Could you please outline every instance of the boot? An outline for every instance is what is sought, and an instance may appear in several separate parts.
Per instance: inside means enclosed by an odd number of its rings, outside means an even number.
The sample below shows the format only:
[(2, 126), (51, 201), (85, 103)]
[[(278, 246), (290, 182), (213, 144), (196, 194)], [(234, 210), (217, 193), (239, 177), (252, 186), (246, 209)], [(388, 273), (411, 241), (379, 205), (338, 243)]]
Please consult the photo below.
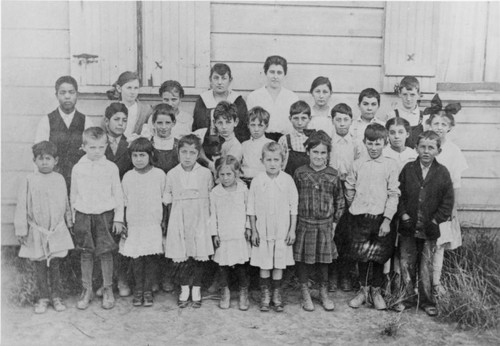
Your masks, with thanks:
[(320, 287), (320, 298), (323, 308), (327, 311), (333, 311), (334, 309), (334, 305), (333, 301), (329, 298), (328, 293), (327, 285), (326, 283), (322, 283)]
[(341, 285), (340, 283), (341, 290), (345, 292), (349, 292), (353, 290), (352, 282), (350, 277), (342, 277), (341, 280)]
[(222, 309), (228, 309), (230, 306), (230, 291), (228, 287), (226, 286), (221, 288), (221, 296), (219, 304), (219, 307)]
[(306, 284), (301, 284), (302, 302), (302, 308), (306, 311), (314, 311), (314, 305), (311, 298), (308, 285)]
[(261, 298), (260, 311), (264, 312), (268, 312), (269, 310), (270, 300), (271, 300), (269, 287), (267, 286), (261, 286)]
[[(127, 282), (123, 281), (118, 281), (117, 288), (118, 286), (119, 296), (122, 297), (127, 297), (131, 295), (131, 290)], [(104, 288), (103, 290), (103, 297), (104, 295)]]
[(272, 301), (276, 312), (283, 312), (284, 309), (283, 306), (281, 294), (281, 288), (275, 288), (274, 290), (273, 288)]
[(360, 291), (359, 289), (358, 294), (347, 304), (352, 308), (358, 308), (365, 303), (366, 303), (369, 289), (369, 287), (365, 286), (361, 286)]
[(104, 287), (103, 293), (102, 308), (105, 309), (111, 309), (113, 308), (115, 303), (115, 299), (113, 294), (112, 287)]
[(77, 308), (83, 310), (88, 308), (93, 297), (93, 294), (92, 289), (90, 289), (84, 288), (84, 289), (77, 303)]
[(239, 298), (239, 308), (240, 310), (245, 311), (249, 309), (249, 308), (248, 287), (240, 287)]
[(379, 310), (383, 310), (387, 309), (386, 303), (385, 302), (381, 294), (381, 288), (379, 287), (371, 287), (371, 291), (370, 293), (375, 309)]

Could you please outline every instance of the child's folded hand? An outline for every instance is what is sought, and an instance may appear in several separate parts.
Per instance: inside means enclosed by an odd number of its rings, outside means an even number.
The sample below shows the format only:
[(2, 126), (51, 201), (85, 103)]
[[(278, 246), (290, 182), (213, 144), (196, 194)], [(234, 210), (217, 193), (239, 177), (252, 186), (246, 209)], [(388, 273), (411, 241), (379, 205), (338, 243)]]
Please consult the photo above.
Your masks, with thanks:
[(119, 222), (115, 221), (116, 222), (113, 222), (112, 232), (118, 235), (118, 234), (122, 234), (123, 231), (127, 229), (126, 228), (123, 222)]
[(251, 242), (252, 238), (252, 233), (251, 229), (247, 228), (245, 232), (245, 239), (250, 242)]
[(253, 231), (252, 230), (251, 240), (252, 246), (257, 247), (259, 246), (260, 242), (260, 238), (257, 230)]
[(390, 233), (390, 222), (388, 219), (384, 218), (384, 220), (381, 225), (379, 231), (378, 236), (380, 237), (384, 237), (388, 234)]
[(217, 235), (213, 236), (212, 235), (212, 240), (214, 248), (216, 249), (220, 247), (220, 237)]
[(289, 231), (285, 240), (286, 244), (290, 246), (294, 244), (296, 236), (294, 232)]
[(27, 236), (17, 236), (17, 238), (18, 242), (22, 245), (27, 245)]

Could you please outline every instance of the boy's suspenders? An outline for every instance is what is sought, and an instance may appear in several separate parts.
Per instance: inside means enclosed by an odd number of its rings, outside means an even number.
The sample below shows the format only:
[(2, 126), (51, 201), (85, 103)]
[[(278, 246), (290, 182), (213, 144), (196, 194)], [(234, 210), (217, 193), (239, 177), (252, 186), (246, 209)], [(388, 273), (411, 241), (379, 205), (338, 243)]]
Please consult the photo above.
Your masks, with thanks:
[[(423, 124), (423, 111), (420, 110), (419, 113), (420, 114), (419, 117), (419, 122), (417, 126)], [(399, 110), (398, 109), (394, 109), (395, 115), (395, 117), (400, 117), (399, 112)]]

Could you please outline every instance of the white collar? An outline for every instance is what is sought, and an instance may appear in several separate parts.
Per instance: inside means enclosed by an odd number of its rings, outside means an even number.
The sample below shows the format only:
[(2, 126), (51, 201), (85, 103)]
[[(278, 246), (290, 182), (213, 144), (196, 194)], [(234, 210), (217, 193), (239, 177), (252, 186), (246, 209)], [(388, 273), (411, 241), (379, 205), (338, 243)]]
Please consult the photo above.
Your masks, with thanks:
[[(212, 89), (211, 89), (199, 94), (208, 110), (216, 107), (218, 103), (215, 98)], [(234, 103), (236, 100), (240, 95), (239, 93), (232, 91), (234, 90), (229, 89), (228, 91), (228, 95), (226, 101), (232, 103)]]
[(76, 107), (71, 113), (68, 114), (64, 112), (63, 111), (60, 107), (58, 107), (58, 111), (61, 116), (61, 117), (66, 118), (72, 118), (74, 115), (76, 111)]

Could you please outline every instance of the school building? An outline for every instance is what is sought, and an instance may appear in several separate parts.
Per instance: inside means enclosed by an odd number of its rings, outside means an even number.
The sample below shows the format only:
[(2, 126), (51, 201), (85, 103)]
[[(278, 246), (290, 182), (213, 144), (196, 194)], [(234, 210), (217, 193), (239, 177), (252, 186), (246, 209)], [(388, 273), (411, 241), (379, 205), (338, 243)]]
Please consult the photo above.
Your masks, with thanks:
[(17, 244), (13, 231), (13, 218), (19, 181), (33, 169), (31, 151), (36, 127), (41, 117), (58, 107), (53, 84), (59, 76), (71, 74), (79, 81), (80, 92), (77, 108), (98, 125), (108, 102), (105, 94), (123, 70), (137, 71), (142, 78), (141, 100), (155, 104), (159, 102), (158, 87), (166, 79), (176, 79), (184, 86), (187, 94), (181, 107), (192, 112), (197, 95), (208, 88), (210, 65), (219, 62), (227, 63), (233, 72), (232, 88), (245, 95), (264, 84), (263, 63), (267, 55), (283, 55), (290, 62), (285, 85), (307, 101), (311, 98), (308, 92), (313, 78), (322, 75), (332, 79), (334, 93), (332, 103), (345, 102), (357, 110), (357, 95), (363, 88), (372, 87), (383, 93), (378, 117), (383, 119), (398, 101), (393, 89), (404, 74), (418, 76), (423, 94), (421, 108), (426, 106), (437, 91), (445, 104), (458, 100), (463, 107), (456, 117), (457, 124), (449, 136), (464, 152), (470, 168), (465, 172), (459, 202), (459, 216), (463, 226), (500, 228), (500, 23), (500, 2), (389, 2), (273, 1), (127, 2), (48, 1), (40, 2), (2, 1), (2, 87), (1, 116), (2, 138), (2, 245)]

